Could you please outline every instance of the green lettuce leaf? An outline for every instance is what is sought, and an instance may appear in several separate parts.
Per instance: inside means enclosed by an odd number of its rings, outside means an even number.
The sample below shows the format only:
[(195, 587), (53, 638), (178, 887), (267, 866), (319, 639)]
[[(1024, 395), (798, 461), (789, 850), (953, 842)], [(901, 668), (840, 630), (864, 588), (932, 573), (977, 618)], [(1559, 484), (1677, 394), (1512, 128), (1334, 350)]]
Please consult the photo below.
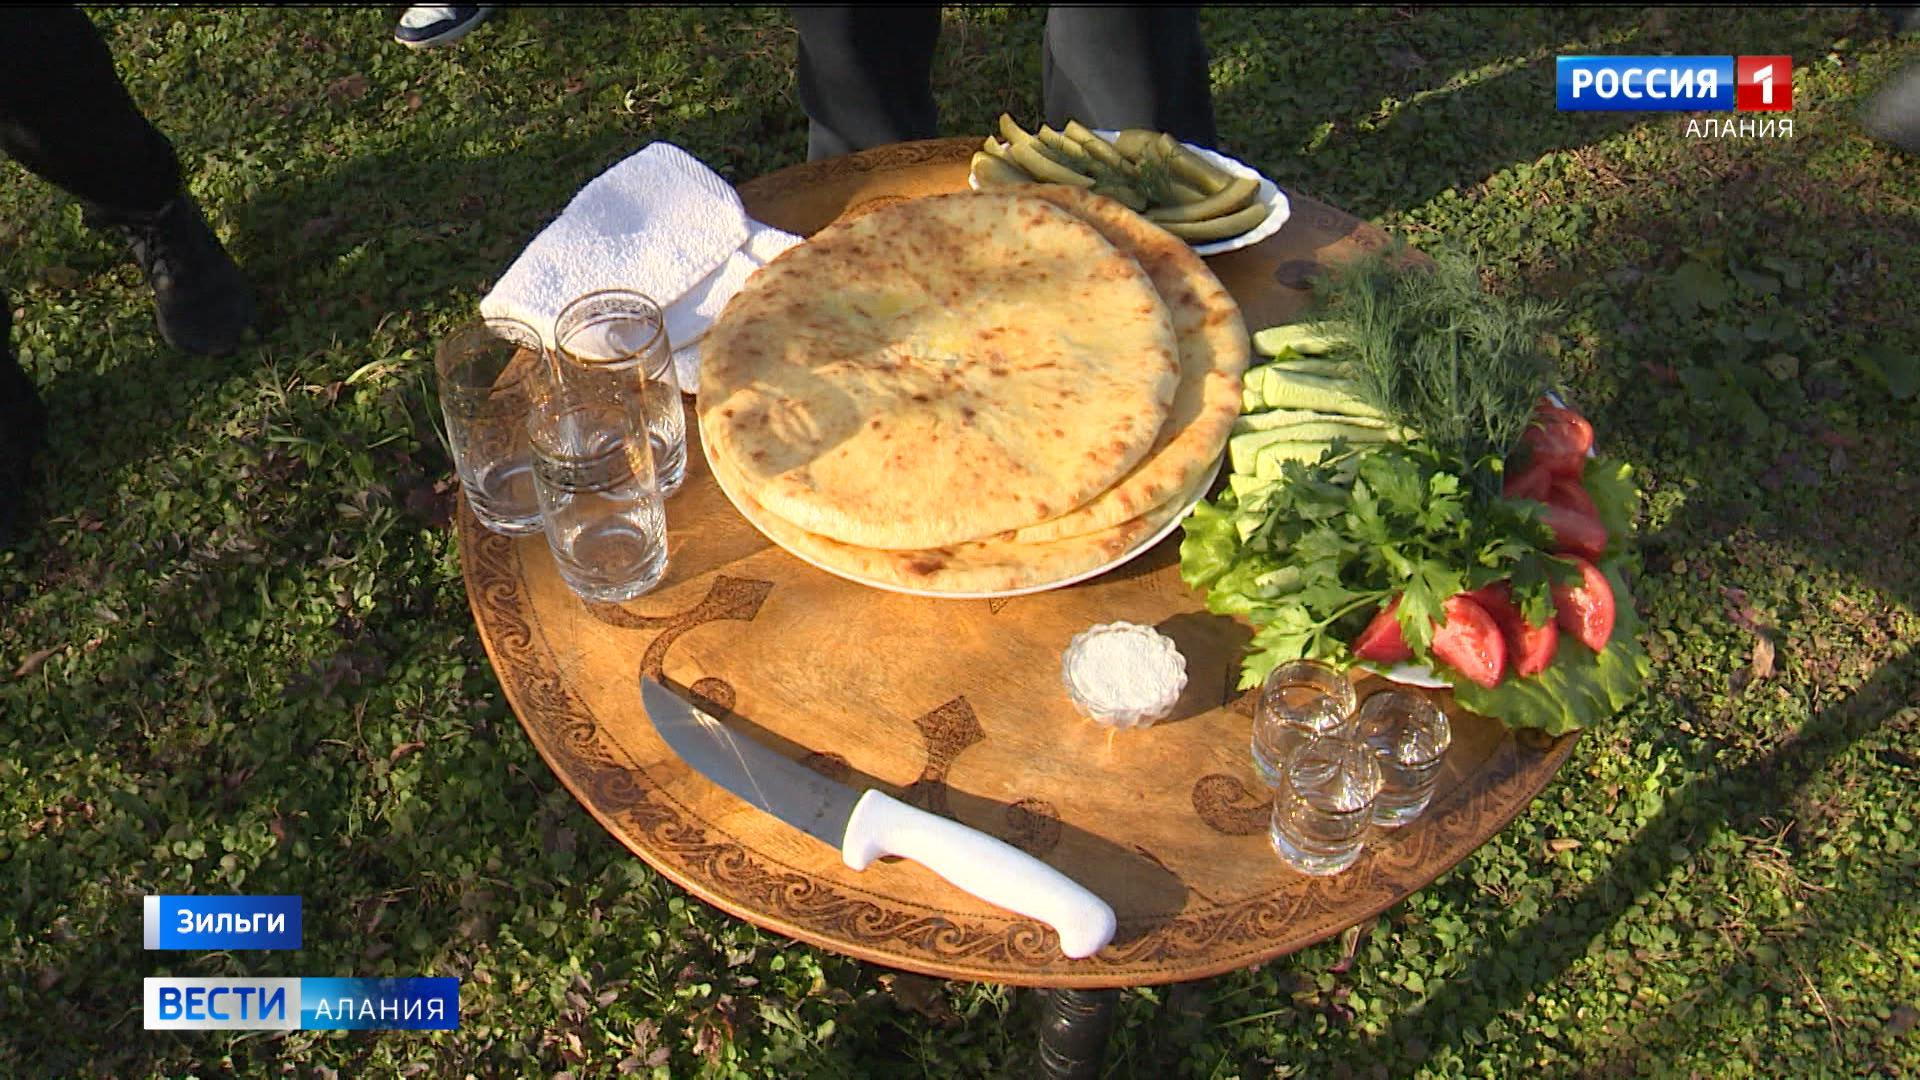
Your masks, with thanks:
[(1583, 478), (1585, 486), (1608, 536), (1608, 546), (1602, 557), (1613, 558), (1625, 553), (1638, 498), (1638, 490), (1632, 479), (1632, 468), (1624, 462), (1597, 457), (1588, 461)]
[(1218, 502), (1203, 499), (1183, 522), (1183, 537), (1180, 547), (1180, 565), (1182, 580), (1191, 588), (1206, 590), (1230, 570), (1241, 549), (1233, 523), (1236, 506), (1231, 491), (1219, 494)]

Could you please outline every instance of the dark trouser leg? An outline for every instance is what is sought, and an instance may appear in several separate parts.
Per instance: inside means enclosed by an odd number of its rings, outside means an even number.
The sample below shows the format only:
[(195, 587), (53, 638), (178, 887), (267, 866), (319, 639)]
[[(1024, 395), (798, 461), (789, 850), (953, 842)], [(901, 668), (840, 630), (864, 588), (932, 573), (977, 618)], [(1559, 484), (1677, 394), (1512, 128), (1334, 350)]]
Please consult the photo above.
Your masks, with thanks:
[[(0, 288), (0, 459), (15, 455), (24, 455), (26, 449), (38, 443), (44, 416), (35, 387), (19, 364), (11, 344), (11, 311), (10, 300), (5, 290)], [(0, 460), (0, 486), (4, 486), (6, 461)]]
[(31, 461), (44, 436), (45, 412), (32, 384), (18, 364), (11, 345), (11, 307), (6, 292), (0, 288), (0, 546), (10, 542), (20, 529), (25, 495), (31, 476)]
[(931, 62), (940, 31), (940, 8), (936, 5), (896, 7), (837, 6), (793, 7), (790, 12), (800, 35), (797, 76), (801, 105), (810, 119), (809, 160), (816, 160), (894, 142), (931, 138), (937, 133), (937, 114), (930, 87)]
[(1910, 153), (1920, 154), (1920, 64), (1911, 64), (1897, 74), (1870, 99), (1862, 114), (1863, 124), (1868, 133), (1876, 138), (1893, 144)]
[(9, 452), (20, 431), (24, 431), (24, 420), (15, 413), (21, 412), (24, 404), (35, 397), (34, 388), (19, 365), (11, 345), (11, 310), (10, 301), (4, 289), (0, 289), (0, 455)]
[(1212, 147), (1217, 141), (1209, 79), (1208, 54), (1200, 35), (1197, 9), (1190, 7), (1077, 7), (1054, 5), (1048, 10), (1042, 66), (1044, 103), (1048, 123), (1057, 129), (1073, 118), (1092, 128), (1120, 129), (1138, 127), (1168, 132), (1185, 141)]
[(89, 222), (122, 230), (154, 289), (159, 329), (169, 343), (191, 352), (217, 354), (232, 350), (255, 313), (244, 279), (183, 188), (180, 167), (170, 143), (143, 116), (120, 81), (104, 41), (89, 19), (75, 8), (0, 8), (0, 42), (6, 46), (5, 64), (0, 64), (0, 148), (33, 172), (88, 203)]
[(5, 64), (0, 64), (0, 148), (30, 171), (99, 208), (135, 213), (154, 212), (181, 190), (181, 171), (171, 144), (144, 118), (121, 83), (105, 44), (89, 19), (74, 7), (43, 9), (0, 7), (0, 41), (6, 44)]

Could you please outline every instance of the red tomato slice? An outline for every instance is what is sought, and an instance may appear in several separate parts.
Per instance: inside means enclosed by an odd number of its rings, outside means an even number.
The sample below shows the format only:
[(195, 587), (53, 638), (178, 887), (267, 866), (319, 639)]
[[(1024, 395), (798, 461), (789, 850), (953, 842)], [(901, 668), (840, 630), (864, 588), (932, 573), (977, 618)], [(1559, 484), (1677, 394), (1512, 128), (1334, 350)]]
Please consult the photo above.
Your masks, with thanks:
[(1551, 398), (1544, 397), (1537, 403), (1535, 413), (1536, 419), (1542, 426), (1562, 430), (1574, 449), (1584, 456), (1593, 446), (1593, 431), (1590, 423), (1575, 410), (1555, 403)]
[(1523, 434), (1521, 442), (1531, 450), (1533, 461), (1543, 464), (1557, 475), (1579, 477), (1584, 469), (1586, 455), (1593, 442), (1592, 426), (1579, 414), (1542, 399), (1535, 411), (1533, 421)]
[(1436, 628), (1432, 644), (1434, 655), (1479, 685), (1491, 689), (1498, 685), (1504, 677), (1507, 664), (1507, 651), (1500, 629), (1486, 610), (1464, 593), (1450, 598), (1444, 604), (1445, 625)]
[[(1507, 474), (1503, 487), (1503, 496), (1510, 499), (1527, 499), (1546, 502), (1555, 478), (1551, 470), (1537, 459), (1529, 457), (1525, 463)], [(1518, 463), (1517, 457), (1509, 462), (1510, 467)]]
[(1565, 477), (1555, 477), (1542, 501), (1548, 504), (1579, 513), (1598, 521), (1598, 511), (1591, 497), (1578, 479)]
[(1413, 659), (1413, 654), (1406, 642), (1396, 614), (1400, 599), (1396, 597), (1379, 612), (1354, 642), (1353, 651), (1360, 658), (1380, 663), (1400, 663)]
[(1585, 559), (1572, 556), (1571, 560), (1580, 566), (1583, 580), (1579, 586), (1552, 585), (1552, 593), (1556, 606), (1556, 620), (1559, 626), (1595, 652), (1603, 650), (1611, 637), (1615, 621), (1616, 603), (1607, 579), (1597, 567)]
[(1571, 554), (1591, 559), (1598, 558), (1605, 551), (1608, 539), (1605, 528), (1596, 517), (1574, 510), (1548, 503), (1540, 518), (1554, 534), (1555, 554)]
[(1516, 605), (1512, 602), (1510, 584), (1503, 581), (1464, 594), (1483, 607), (1499, 626), (1507, 648), (1508, 657), (1516, 673), (1522, 677), (1538, 674), (1551, 664), (1556, 653), (1560, 634), (1555, 622), (1550, 620), (1539, 626), (1529, 626)]

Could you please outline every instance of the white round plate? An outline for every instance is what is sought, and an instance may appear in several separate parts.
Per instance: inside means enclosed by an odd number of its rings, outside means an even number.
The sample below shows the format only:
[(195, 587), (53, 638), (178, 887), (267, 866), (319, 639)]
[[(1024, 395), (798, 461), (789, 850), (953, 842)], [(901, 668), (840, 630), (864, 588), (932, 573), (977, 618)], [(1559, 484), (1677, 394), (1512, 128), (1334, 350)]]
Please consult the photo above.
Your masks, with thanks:
[(1381, 676), (1389, 681), (1419, 688), (1433, 689), (1448, 688), (1451, 684), (1441, 679), (1429, 668), (1423, 665), (1401, 664), (1389, 669), (1374, 664), (1362, 663), (1357, 666)]
[[(1452, 684), (1440, 679), (1427, 665), (1401, 664), (1388, 669), (1378, 665), (1363, 662), (1357, 666), (1373, 672), (1390, 681), (1420, 688), (1435, 689), (1448, 687)], [(1544, 394), (1558, 406), (1567, 408), (1566, 402), (1557, 394), (1549, 390)], [(1597, 456), (1594, 448), (1590, 447), (1587, 456), (1591, 458)]]
[[(1205, 481), (1178, 514), (1159, 530), (1120, 556), (1095, 568), (1053, 581), (1010, 590), (978, 592), (947, 592), (915, 589), (881, 581), (871, 580), (835, 567), (826, 565), (790, 548), (763, 532), (764, 536), (789, 554), (818, 569), (843, 579), (880, 590), (928, 598), (958, 600), (1007, 598), (1062, 588), (1083, 582), (1120, 567), (1148, 550), (1172, 533), (1205, 497), (1224, 464), (1224, 450)], [(753, 518), (740, 509), (738, 502), (721, 482), (719, 487), (745, 519), (752, 525)]]
[[(1246, 164), (1207, 148), (1183, 142), (1182, 146), (1233, 176), (1256, 178), (1259, 183), (1258, 203), (1268, 206), (1270, 213), (1261, 224), (1241, 235), (1221, 240), (1193, 244), (1194, 251), (1203, 256), (1222, 254), (1256, 244), (1277, 232), (1290, 217), (1290, 201), (1274, 182)], [(1110, 140), (1119, 134), (1115, 129), (1097, 129), (1095, 133)], [(969, 186), (975, 190), (979, 187), (969, 174)]]

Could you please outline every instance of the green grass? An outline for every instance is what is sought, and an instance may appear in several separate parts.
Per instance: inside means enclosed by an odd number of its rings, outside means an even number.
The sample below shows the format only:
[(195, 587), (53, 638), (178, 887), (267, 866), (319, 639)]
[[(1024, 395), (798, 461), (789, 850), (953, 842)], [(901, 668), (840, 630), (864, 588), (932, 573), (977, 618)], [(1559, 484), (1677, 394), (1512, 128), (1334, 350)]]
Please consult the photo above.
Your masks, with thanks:
[[(35, 534), (0, 560), (0, 1076), (1031, 1076), (1033, 996), (894, 976), (760, 932), (690, 899), (613, 843), (554, 781), (505, 707), (466, 610), (431, 417), (431, 347), (580, 184), (651, 139), (673, 139), (736, 181), (803, 159), (792, 32), (781, 10), (512, 9), (455, 48), (412, 54), (390, 41), (391, 9), (98, 11), (134, 95), (180, 148), (194, 186), (270, 313), (257, 343), (228, 359), (190, 359), (157, 340), (148, 292), (120, 246), (85, 229), (73, 200), (11, 167), (0, 193), (0, 274), (17, 306), (16, 345), (55, 413)], [(1920, 814), (1920, 409), (1920, 168), (1858, 132), (1856, 106), (1920, 51), (1847, 9), (1572, 10), (1282, 9), (1207, 13), (1223, 149), (1421, 244), (1458, 243), (1478, 256), (1493, 284), (1563, 302), (1565, 387), (1645, 483), (1642, 585), (1656, 681), (1642, 702), (1589, 734), (1553, 787), (1496, 840), (1385, 917), (1344, 964), (1339, 941), (1184, 991), (1128, 992), (1109, 1061), (1118, 1076), (1911, 1075), (1920, 1069)], [(290, 972), (276, 954), (146, 954), (139, 948), (142, 893), (300, 893), (308, 920), (298, 975), (460, 975), (465, 1021), (457, 1033), (146, 1033), (140, 1025), (142, 975)], [(1556, 113), (1551, 57), (1572, 52), (1791, 53), (1796, 67), (1795, 139), (1702, 142), (1675, 115)], [(999, 112), (1039, 115), (1038, 9), (951, 11), (935, 81), (947, 133), (985, 132)]]

